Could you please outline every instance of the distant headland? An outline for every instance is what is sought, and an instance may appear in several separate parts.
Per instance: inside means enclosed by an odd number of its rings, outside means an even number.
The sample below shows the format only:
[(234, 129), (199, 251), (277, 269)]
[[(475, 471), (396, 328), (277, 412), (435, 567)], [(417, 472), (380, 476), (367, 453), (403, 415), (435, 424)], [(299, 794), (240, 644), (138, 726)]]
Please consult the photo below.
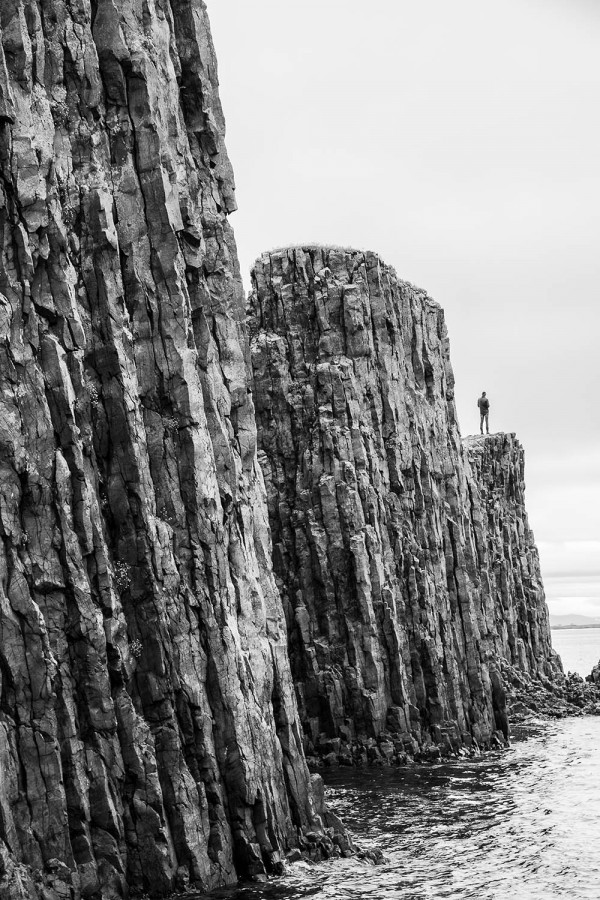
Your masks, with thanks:
[(567, 629), (579, 629), (600, 628), (600, 617), (592, 617), (579, 614), (568, 614), (556, 615), (550, 614), (550, 622), (551, 628), (556, 630)]

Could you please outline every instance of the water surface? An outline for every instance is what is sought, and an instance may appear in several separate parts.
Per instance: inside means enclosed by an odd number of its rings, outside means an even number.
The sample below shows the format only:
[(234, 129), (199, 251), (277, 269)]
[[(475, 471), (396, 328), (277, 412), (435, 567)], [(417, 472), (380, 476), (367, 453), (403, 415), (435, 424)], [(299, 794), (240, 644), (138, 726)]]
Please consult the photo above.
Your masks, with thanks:
[(558, 652), (562, 659), (564, 671), (578, 672), (582, 676), (589, 675), (592, 669), (600, 660), (600, 627), (585, 629), (552, 629), (552, 647)]
[(510, 752), (469, 760), (409, 769), (381, 770), (331, 769), (324, 772), (333, 805), (363, 846), (379, 846), (388, 857), (384, 865), (374, 866), (358, 860), (334, 860), (315, 866), (295, 864), (288, 877), (260, 886), (220, 892), (216, 896), (247, 900), (293, 900), (310, 896), (316, 900), (491, 900), (555, 900), (599, 900), (600, 888), (600, 717), (566, 719), (544, 724), (526, 740), (516, 743)]

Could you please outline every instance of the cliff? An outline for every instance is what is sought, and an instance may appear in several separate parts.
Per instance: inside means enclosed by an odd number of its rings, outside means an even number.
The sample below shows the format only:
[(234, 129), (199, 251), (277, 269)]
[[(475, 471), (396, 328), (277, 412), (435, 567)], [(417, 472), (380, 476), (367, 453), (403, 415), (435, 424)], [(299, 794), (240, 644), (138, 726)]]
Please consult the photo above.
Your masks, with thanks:
[(290, 654), (308, 753), (337, 755), (343, 761), (406, 759), (406, 753), (437, 753), (504, 740), (508, 732), (501, 668), (508, 661), (530, 672), (553, 669), (549, 630), (536, 550), (523, 507), (523, 456), (512, 435), (470, 440), (465, 453), (457, 427), (447, 333), (441, 308), (422, 291), (402, 281), (374, 254), (348, 250), (308, 247), (266, 253), (255, 264), (249, 312), (260, 457), (266, 480), (276, 576), (284, 601), (290, 636)]
[(279, 857), (308, 829), (319, 828), (302, 748), (287, 654), (285, 621), (271, 569), (264, 487), (256, 459), (254, 414), (245, 362), (244, 297), (227, 213), (235, 208), (233, 179), (224, 146), (214, 53), (202, 0), (136, 3), (14, 0), (0, 10), (0, 325), (0, 897), (118, 897), (137, 889), (162, 894), (191, 881), (205, 888), (280, 867)]
[[(511, 435), (469, 443), (465, 453), (456, 422), (447, 336), (442, 311), (426, 294), (403, 282), (373, 254), (315, 249), (276, 252), (258, 262), (251, 306), (253, 377), (236, 247), (226, 216), (235, 208), (233, 177), (226, 153), (213, 46), (203, 0), (53, 0), (16, 0), (0, 10), (0, 900), (121, 897), (146, 891), (156, 896), (193, 884), (203, 889), (282, 869), (282, 855), (296, 847), (315, 857), (349, 850), (339, 822), (323, 809), (322, 784), (308, 773), (303, 747), (350, 761), (392, 760), (502, 741), (507, 731), (502, 666), (540, 676), (553, 670), (537, 557), (523, 507), (522, 453)], [(266, 487), (258, 460), (252, 379), (255, 386)]]
[(482, 592), (490, 598), (494, 617), (490, 633), (494, 642), (495, 655), (520, 671), (534, 678), (552, 677), (562, 670), (559, 659), (552, 649), (549, 615), (545, 600), (538, 553), (533, 534), (529, 526), (524, 497), (524, 451), (514, 434), (494, 434), (487, 436), (472, 436), (465, 439), (464, 444), (479, 496), (470, 508), (482, 573)]

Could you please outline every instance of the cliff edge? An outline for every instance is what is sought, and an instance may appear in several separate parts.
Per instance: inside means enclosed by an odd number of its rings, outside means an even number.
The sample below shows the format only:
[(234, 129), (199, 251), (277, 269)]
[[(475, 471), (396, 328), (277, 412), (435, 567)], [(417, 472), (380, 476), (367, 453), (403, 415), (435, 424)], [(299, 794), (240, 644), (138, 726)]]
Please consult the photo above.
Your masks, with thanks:
[(524, 450), (514, 434), (499, 434), (468, 436), (463, 442), (479, 497), (472, 507), (471, 517), (477, 544), (482, 575), (482, 592), (489, 597), (495, 613), (491, 631), (495, 655), (531, 677), (551, 678), (562, 671), (560, 660), (552, 648), (549, 614), (545, 599), (538, 552), (528, 518), (525, 503), (525, 465)]

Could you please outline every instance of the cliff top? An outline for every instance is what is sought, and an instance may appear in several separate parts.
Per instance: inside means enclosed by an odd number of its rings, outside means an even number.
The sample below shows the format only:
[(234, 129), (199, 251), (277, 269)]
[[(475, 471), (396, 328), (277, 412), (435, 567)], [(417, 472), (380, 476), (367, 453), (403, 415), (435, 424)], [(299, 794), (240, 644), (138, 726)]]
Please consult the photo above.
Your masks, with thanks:
[(499, 439), (505, 439), (507, 438), (516, 441), (517, 440), (515, 432), (494, 432), (496, 433), (484, 434), (474, 434), (463, 437), (463, 443), (468, 444), (475, 444), (484, 443), (488, 441), (496, 441)]
[(252, 268), (252, 272), (267, 260), (289, 258), (293, 258), (298, 252), (313, 256), (320, 253), (324, 259), (328, 259), (330, 255), (341, 255), (349, 257), (357, 257), (372, 261), (382, 267), (401, 285), (405, 286), (414, 292), (428, 298), (433, 304), (440, 305), (429, 296), (427, 290), (399, 277), (395, 267), (385, 262), (379, 253), (375, 251), (334, 244), (324, 244), (312, 242), (287, 245), (265, 251), (256, 258)]
[(365, 255), (373, 255), (380, 258), (378, 253), (364, 248), (358, 248), (335, 244), (326, 244), (315, 242), (309, 242), (305, 243), (299, 243), (273, 248), (260, 254), (257, 258), (257, 262), (266, 256), (280, 256), (298, 250), (305, 252), (316, 252), (320, 251), (329, 252), (341, 252), (345, 254), (352, 255), (358, 254)]

